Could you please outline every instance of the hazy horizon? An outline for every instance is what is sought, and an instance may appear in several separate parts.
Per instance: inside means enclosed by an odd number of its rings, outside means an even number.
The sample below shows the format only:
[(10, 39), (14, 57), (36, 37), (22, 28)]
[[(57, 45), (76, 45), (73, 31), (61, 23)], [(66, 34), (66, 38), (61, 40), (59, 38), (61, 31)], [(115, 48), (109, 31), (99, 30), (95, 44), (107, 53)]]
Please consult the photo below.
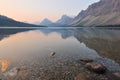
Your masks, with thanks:
[(49, 0), (0, 0), (0, 14), (3, 15), (7, 16), (16, 20), (24, 22), (24, 21), (31, 22), (36, 22), (41, 21), (45, 18), (47, 18), (53, 21), (55, 21), (59, 19), (63, 14), (72, 15), (76, 16), (80, 11), (85, 9), (91, 4), (100, 0), (83, 0), (85, 1), (79, 0), (52, 0), (53, 1)]

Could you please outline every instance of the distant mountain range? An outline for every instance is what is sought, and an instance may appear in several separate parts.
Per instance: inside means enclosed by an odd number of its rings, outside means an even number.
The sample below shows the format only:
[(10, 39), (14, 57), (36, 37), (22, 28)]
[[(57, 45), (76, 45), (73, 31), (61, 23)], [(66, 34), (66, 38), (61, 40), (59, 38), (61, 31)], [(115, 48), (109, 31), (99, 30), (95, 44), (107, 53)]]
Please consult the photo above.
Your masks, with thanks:
[(11, 27), (42, 27), (44, 26), (40, 26), (32, 24), (21, 22), (15, 20), (2, 15), (0, 15), (0, 26), (2, 27), (6, 26)]
[(82, 10), (75, 18), (70, 25), (75, 26), (103, 26), (116, 25), (120, 25), (120, 0), (100, 0), (100, 1), (93, 4), (89, 6), (86, 10)]
[(52, 24), (53, 22), (46, 18), (41, 22), (40, 21), (40, 25), (46, 25), (47, 26)]
[(70, 24), (74, 18), (70, 17), (66, 15), (63, 15), (60, 19), (55, 22), (53, 22), (50, 20), (46, 18), (42, 21), (40, 22), (35, 22), (34, 24), (38, 25), (42, 25), (51, 27), (55, 27), (68, 26), (68, 24)]
[(64, 25), (66, 25), (70, 24), (73, 20), (75, 18), (65, 15), (64, 15), (61, 17), (62, 18), (57, 21), (56, 22), (56, 23)]
[(66, 15), (64, 15), (57, 21), (53, 23), (53, 22), (47, 19), (44, 19), (41, 23), (42, 25), (53, 26), (78, 26), (89, 27), (93, 27), (97, 26), (97, 27), (101, 26), (105, 26), (107, 27), (112, 26), (110, 27), (117, 26), (117, 27), (120, 26), (120, 0), (101, 0), (98, 2), (94, 3), (87, 8), (86, 10), (82, 10), (75, 18), (70, 17)]
[(31, 24), (23, 22), (16, 21), (10, 18), (0, 15), (0, 26), (25, 26), (23, 27), (30, 26), (37, 26), (37, 27), (41, 25), (46, 26), (50, 26), (48, 27), (54, 26), (52, 27), (63, 26), (61, 27), (66, 26), (82, 26), (87, 27), (102, 26), (109, 26), (107, 27), (112, 26), (112, 27), (115, 26), (120, 26), (120, 0), (100, 0), (100, 1), (93, 4), (89, 6), (86, 10), (82, 10), (75, 18), (67, 16), (68, 15), (63, 15), (60, 19), (55, 22), (53, 22), (50, 20), (46, 18), (47, 19), (45, 19), (41, 22), (36, 22), (33, 24)]

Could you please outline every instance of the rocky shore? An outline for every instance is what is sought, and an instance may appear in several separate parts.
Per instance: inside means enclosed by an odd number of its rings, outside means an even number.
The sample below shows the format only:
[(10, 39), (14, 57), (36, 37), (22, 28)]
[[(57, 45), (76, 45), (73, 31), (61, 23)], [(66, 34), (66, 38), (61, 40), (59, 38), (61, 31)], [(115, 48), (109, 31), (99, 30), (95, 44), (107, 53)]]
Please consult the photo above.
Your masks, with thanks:
[[(81, 61), (79, 62), (83, 63), (84, 67), (89, 71), (99, 75), (101, 74), (101, 75), (105, 77), (102, 78), (101, 76), (101, 79), (96, 79), (99, 80), (120, 80), (120, 72), (112, 72), (107, 69), (107, 67), (106, 67), (101, 63), (95, 61), (91, 59), (85, 58), (79, 60)], [(78, 75), (76, 80), (81, 80), (81, 77), (80, 78), (80, 75), (78, 79)], [(86, 79), (82, 79), (83, 80), (88, 80)]]
[(31, 64), (26, 64), (26, 66), (16, 67), (13, 68), (7, 71), (2, 74), (0, 74), (0, 78), (1, 78), (0, 80), (120, 80), (120, 74), (119, 70), (117, 73), (117, 71), (113, 72), (109, 71), (109, 69), (103, 64), (92, 59), (84, 58), (79, 59), (81, 60), (74, 61), (70, 60), (72, 61), (65, 60), (67, 61), (64, 60), (60, 61), (55, 61), (53, 62), (54, 57), (50, 57), (50, 61), (49, 59), (48, 64), (43, 65), (43, 66), (39, 64), (37, 63), (39, 62), (31, 62)]

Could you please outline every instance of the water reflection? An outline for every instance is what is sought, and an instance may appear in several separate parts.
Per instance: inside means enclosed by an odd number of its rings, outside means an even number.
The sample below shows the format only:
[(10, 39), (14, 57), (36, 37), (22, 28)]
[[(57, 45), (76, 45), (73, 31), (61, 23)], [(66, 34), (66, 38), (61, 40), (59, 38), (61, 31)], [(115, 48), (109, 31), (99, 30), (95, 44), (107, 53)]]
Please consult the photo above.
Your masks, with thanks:
[[(3, 39), (0, 43), (1, 44), (0, 49), (0, 53), (4, 53), (5, 54), (0, 54), (0, 56), (8, 59), (12, 61), (17, 61), (18, 59), (18, 61), (24, 58), (27, 59), (29, 56), (29, 58), (35, 56), (39, 56), (40, 58), (44, 58), (46, 56), (50, 53), (50, 50), (52, 50), (56, 52), (58, 56), (61, 56), (58, 58), (57, 59), (65, 58), (70, 55), (74, 55), (75, 59), (77, 57), (87, 57), (85, 56), (93, 58), (99, 57), (95, 51), (90, 49), (83, 43), (79, 43), (75, 37), (71, 35), (68, 36), (67, 34), (71, 33), (70, 32), (66, 30), (66, 31), (61, 30), (53, 31), (48, 34), (39, 30), (33, 30), (35, 31), (30, 31), (22, 33), (15, 34), (11, 36), (8, 38)], [(9, 53), (9, 57), (8, 55)], [(90, 54), (91, 53), (93, 54)], [(87, 55), (88, 54), (90, 55)]]
[(9, 37), (9, 35), (10, 35), (22, 32), (32, 30), (28, 28), (29, 29), (22, 29), (10, 28), (11, 29), (4, 28), (0, 28), (0, 40), (4, 39), (5, 37)]
[[(44, 29), (30, 30), (18, 30), (20, 29), (9, 31), (9, 29), (5, 32), (6, 31), (1, 32), (0, 50), (0, 56), (2, 59), (6, 59), (10, 62), (4, 61), (0, 63), (5, 67), (2, 67), (2, 72), (4, 72), (7, 70), (11, 73), (11, 70), (17, 72), (17, 69), (21, 69), (21, 66), (25, 66), (29, 69), (26, 71), (25, 69), (25, 74), (29, 74), (30, 77), (27, 76), (26, 79), (24, 76), (24, 80), (28, 80), (31, 78), (30, 80), (37, 80), (37, 78), (42, 80), (48, 80), (53, 77), (57, 80), (63, 79), (65, 73), (68, 77), (75, 77), (79, 72), (83, 70), (84, 69), (81, 69), (79, 64), (75, 62), (81, 58), (90, 58), (100, 62), (107, 66), (109, 70), (114, 71), (120, 71), (120, 65), (119, 67), (120, 61), (120, 40), (119, 33), (120, 35), (120, 30), (106, 29), (86, 28), (75, 28), (67, 29), (65, 28), (57, 29), (51, 28), (53, 29), (42, 28)], [(55, 56), (51, 58), (50, 55), (51, 51), (53, 51), (57, 54)], [(46, 73), (47, 77), (44, 75), (42, 75)], [(40, 75), (39, 78), (38, 78), (38, 74)], [(10, 37), (8, 37), (4, 36), (6, 35)], [(74, 78), (69, 79), (74, 80)], [(8, 67), (9, 65), (9, 69), (7, 69)], [(59, 79), (55, 78), (59, 77)], [(23, 74), (22, 72), (19, 73)], [(18, 75), (20, 74), (15, 74)]]
[(87, 47), (88, 46), (90, 48), (95, 50), (95, 52), (96, 50), (98, 54), (104, 57), (106, 57), (112, 59), (116, 61), (120, 64), (120, 58), (119, 60), (120, 54), (120, 38), (119, 33), (120, 35), (120, 31), (119, 29), (117, 30), (111, 29), (113, 30), (109, 29), (88, 29), (80, 30), (82, 29), (78, 29), (74, 32), (76, 33), (75, 35), (78, 40), (85, 43)]

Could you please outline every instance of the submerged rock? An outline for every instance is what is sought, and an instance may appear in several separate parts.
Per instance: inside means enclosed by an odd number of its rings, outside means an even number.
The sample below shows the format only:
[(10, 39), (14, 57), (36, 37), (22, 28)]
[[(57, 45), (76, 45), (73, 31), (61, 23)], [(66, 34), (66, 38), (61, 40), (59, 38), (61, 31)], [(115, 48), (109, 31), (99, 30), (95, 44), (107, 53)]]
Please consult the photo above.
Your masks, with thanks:
[(103, 65), (101, 63), (95, 62), (90, 62), (92, 63), (88, 63), (84, 66), (89, 70), (100, 74), (105, 73), (105, 72), (107, 68)]
[(51, 56), (55, 56), (56, 53), (55, 52), (51, 52), (50, 55)]
[(16, 76), (18, 72), (18, 68), (14, 68), (9, 71), (3, 74), (6, 76)]
[(5, 72), (10, 64), (8, 60), (0, 60), (1, 70), (3, 72)]
[(115, 72), (111, 74), (115, 75), (114, 76), (120, 79), (120, 72)]
[(22, 66), (20, 67), (15, 67), (4, 73), (3, 72), (4, 78), (4, 80), (30, 80), (29, 77), (30, 77), (30, 73), (27, 68), (28, 67)]
[(74, 80), (87, 80), (85, 75), (81, 73), (79, 73), (75, 78)]
[(86, 58), (83, 58), (79, 60), (86, 63), (93, 62), (93, 60), (91, 59)]

